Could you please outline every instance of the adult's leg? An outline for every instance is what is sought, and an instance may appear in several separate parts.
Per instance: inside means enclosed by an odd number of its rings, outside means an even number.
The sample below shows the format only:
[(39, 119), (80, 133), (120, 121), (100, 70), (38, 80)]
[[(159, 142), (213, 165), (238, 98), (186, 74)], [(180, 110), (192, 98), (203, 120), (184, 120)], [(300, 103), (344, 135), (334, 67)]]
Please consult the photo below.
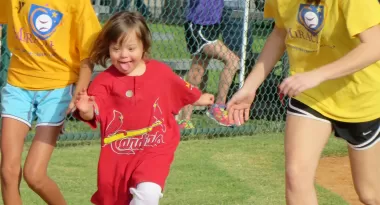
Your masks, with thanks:
[(68, 106), (72, 98), (72, 93), (74, 89), (74, 85), (70, 85), (63, 88), (45, 91), (38, 91), (36, 94), (36, 114), (37, 118), (36, 133), (31, 146), (25, 162), (23, 175), (29, 187), (41, 197), (47, 204), (60, 205), (66, 204), (63, 196), (59, 188), (55, 182), (47, 176), (47, 168), (58, 138), (65, 120), (66, 112)]
[(38, 126), (36, 129), (36, 134), (34, 138), (28, 154), (26, 160), (24, 168), (24, 178), (30, 188), (38, 194), (47, 204), (56, 205), (65, 205), (66, 203), (62, 194), (58, 186), (52, 179), (48, 177), (47, 173), (47, 169), (49, 162), (57, 141), (58, 136), (62, 128), (62, 125), (58, 126)]
[(1, 182), (2, 198), (5, 205), (22, 205), (19, 188), (21, 180), (21, 160), (24, 142), (25, 137), (29, 130), (29, 126), (22, 122), (18, 120), (11, 118), (7, 117), (3, 117), (2, 121), (1, 140)]
[[(209, 63), (210, 59), (204, 55), (198, 54), (199, 55), (194, 55), (192, 61), (190, 69), (187, 75), (187, 81), (191, 84), (195, 86), (199, 86), (202, 80), (202, 78)], [(192, 105), (188, 105), (183, 108), (181, 114), (180, 119), (183, 120), (190, 120), (193, 111), (193, 107)]]
[(360, 201), (364, 204), (369, 205), (380, 205), (380, 162), (379, 158), (380, 154), (380, 143), (377, 143), (370, 148), (363, 150), (356, 150), (349, 146), (348, 148), (349, 152), (349, 156), (351, 165), (352, 175), (356, 192), (358, 193)]
[(224, 45), (221, 41), (218, 40), (211, 44), (207, 44), (203, 49), (202, 52), (207, 56), (210, 58), (221, 60), (225, 65), (220, 75), (220, 79), (218, 89), (218, 94), (216, 98), (216, 103), (219, 104), (225, 104), (227, 96), (228, 90), (234, 78), (236, 72), (239, 68), (239, 57), (236, 55)]
[(288, 114), (286, 122), (285, 141), (285, 158), (286, 180), (286, 201), (288, 205), (318, 205), (314, 183), (314, 179), (319, 159), (325, 145), (326, 144), (331, 133), (331, 123), (315, 119), (307, 118), (307, 117)]

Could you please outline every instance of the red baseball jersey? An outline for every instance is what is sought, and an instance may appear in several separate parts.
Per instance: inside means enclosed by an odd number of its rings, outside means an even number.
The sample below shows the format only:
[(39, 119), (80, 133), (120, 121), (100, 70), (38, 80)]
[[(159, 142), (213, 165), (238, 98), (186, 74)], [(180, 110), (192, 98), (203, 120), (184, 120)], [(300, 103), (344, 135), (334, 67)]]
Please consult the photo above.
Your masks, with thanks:
[(113, 66), (98, 75), (91, 84), (88, 90), (89, 96), (94, 96), (98, 109), (95, 110), (95, 118), (88, 122), (93, 128), (97, 128), (97, 121), (100, 125), (101, 139), (101, 151), (98, 166), (98, 190), (92, 197), (91, 201), (95, 204), (111, 205), (122, 204), (127, 204), (131, 199), (129, 188), (134, 187), (141, 182), (153, 182), (159, 184), (163, 189), (175, 152), (180, 140), (180, 132), (174, 116), (186, 105), (192, 104), (200, 98), (201, 92), (175, 74), (166, 64), (153, 60), (147, 60), (146, 65), (146, 72), (140, 76), (127, 76), (121, 73)]

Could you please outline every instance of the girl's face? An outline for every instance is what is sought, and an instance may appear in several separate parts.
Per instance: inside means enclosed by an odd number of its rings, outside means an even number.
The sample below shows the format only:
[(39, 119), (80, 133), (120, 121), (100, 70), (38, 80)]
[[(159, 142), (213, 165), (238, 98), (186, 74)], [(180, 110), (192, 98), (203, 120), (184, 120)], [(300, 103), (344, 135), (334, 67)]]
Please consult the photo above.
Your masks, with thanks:
[(143, 60), (144, 50), (143, 45), (141, 40), (137, 37), (136, 32), (133, 31), (128, 34), (119, 45), (116, 43), (111, 44), (109, 48), (111, 62), (117, 69), (117, 70), (126, 75), (134, 75), (139, 69), (135, 71), (136, 68), (143, 68)]

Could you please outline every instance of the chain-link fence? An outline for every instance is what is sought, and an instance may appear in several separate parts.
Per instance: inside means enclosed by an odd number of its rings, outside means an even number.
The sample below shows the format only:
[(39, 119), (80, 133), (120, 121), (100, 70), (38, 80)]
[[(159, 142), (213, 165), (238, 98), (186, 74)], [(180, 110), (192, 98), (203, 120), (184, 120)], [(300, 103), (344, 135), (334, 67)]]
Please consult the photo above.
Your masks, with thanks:
[[(221, 20), (218, 24), (217, 32), (211, 32), (218, 41), (223, 43), (234, 55), (220, 54), (222, 60), (208, 58), (199, 46), (197, 50), (201, 50), (197, 58), (190, 54), (189, 45), (191, 49), (196, 42), (187, 40), (190, 27), (185, 25), (189, 23), (187, 18), (192, 0), (91, 0), (102, 24), (115, 12), (122, 10), (138, 11), (146, 17), (152, 33), (153, 41), (151, 56), (170, 65), (174, 71), (189, 81), (192, 81), (189, 70), (197, 71), (201, 69), (205, 70), (198, 79), (198, 86), (205, 92), (209, 92), (222, 99), (226, 96), (224, 102), (228, 100), (239, 88), (240, 83), (248, 74), (255, 63), (267, 37), (273, 28), (273, 21), (263, 19), (263, 0), (250, 0), (249, 4), (242, 0), (224, 0)], [(254, 104), (252, 105), (250, 121), (241, 127), (230, 128), (221, 126), (206, 116), (207, 107), (195, 107), (190, 118), (194, 128), (181, 130), (183, 136), (225, 136), (248, 134), (256, 132), (268, 132), (283, 131), (286, 108), (281, 103), (277, 94), (277, 88), (279, 84), (286, 75), (288, 63), (285, 55), (277, 64), (274, 70), (258, 90)], [(78, 121), (70, 116), (65, 124), (66, 132), (59, 139), (64, 140), (80, 140), (93, 139), (99, 137), (99, 133), (90, 129), (87, 125)], [(1, 86), (6, 80), (6, 72), (10, 55), (6, 48), (6, 29), (5, 25), (2, 30), (1, 53)], [(232, 82), (229, 87), (225, 75), (220, 75), (226, 68), (225, 64), (232, 61), (225, 56), (232, 57), (238, 62), (237, 66), (242, 68), (235, 73), (229, 72)], [(94, 77), (105, 68), (96, 66)], [(208, 0), (209, 10), (214, 9), (213, 4), (214, 0)], [(195, 64), (204, 68), (194, 67), (194, 59), (203, 62)], [(245, 35), (246, 49), (243, 49), (243, 40)], [(205, 58), (209, 59), (207, 67), (204, 63)], [(178, 117), (179, 121), (183, 116), (184, 110)], [(213, 52), (220, 52), (216, 47)], [(212, 46), (207, 48), (212, 51)], [(221, 82), (227, 82), (224, 86)], [(205, 10), (205, 15), (209, 12)], [(29, 137), (33, 136), (32, 132)]]
[(1, 44), (0, 55), (1, 59), (0, 68), (0, 86), (2, 86), (4, 85), (6, 81), (7, 67), (9, 63), (10, 54), (7, 49), (6, 38), (5, 39), (6, 33), (6, 26), (0, 26), (0, 35), (1, 39), (0, 44)]

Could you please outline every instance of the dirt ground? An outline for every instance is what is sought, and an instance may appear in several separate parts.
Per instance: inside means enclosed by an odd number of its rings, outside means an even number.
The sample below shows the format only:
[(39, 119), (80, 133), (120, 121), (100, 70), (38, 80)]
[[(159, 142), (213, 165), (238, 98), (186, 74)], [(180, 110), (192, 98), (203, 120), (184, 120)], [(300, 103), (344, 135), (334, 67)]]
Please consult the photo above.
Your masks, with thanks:
[(326, 158), (322, 158), (319, 164), (316, 177), (316, 182), (320, 185), (329, 190), (338, 194), (350, 204), (353, 205), (363, 205), (359, 201), (354, 189), (353, 182), (351, 176), (351, 171), (348, 157), (328, 157)]

